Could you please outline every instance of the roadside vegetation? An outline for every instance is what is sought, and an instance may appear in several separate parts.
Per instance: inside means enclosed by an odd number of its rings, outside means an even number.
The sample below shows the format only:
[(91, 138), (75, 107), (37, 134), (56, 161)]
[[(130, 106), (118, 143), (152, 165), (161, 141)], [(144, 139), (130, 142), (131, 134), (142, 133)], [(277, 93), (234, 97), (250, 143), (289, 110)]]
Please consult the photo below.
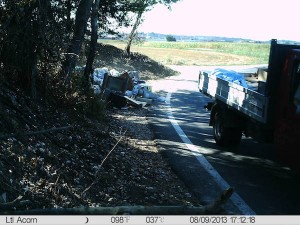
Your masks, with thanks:
[[(151, 41), (134, 43), (132, 47), (132, 52), (137, 52), (148, 56), (158, 62), (169, 65), (197, 65), (201, 66), (210, 65), (240, 65), (263, 64), (267, 64), (268, 60), (270, 45), (265, 43), (243, 43), (221, 42), (183, 42)], [(101, 43), (109, 44), (124, 50), (126, 43), (118, 40), (100, 40)]]
[[(116, 27), (138, 25), (140, 15), (151, 8), (153, 4), (162, 3), (169, 5), (178, 0), (140, 1), (101, 1), (97, 0), (37, 1), (32, 0), (20, 1), (16, 6), (16, 1), (3, 0), (0, 9), (0, 168), (0, 211), (61, 208), (128, 205), (200, 205), (199, 199), (192, 195), (162, 158), (154, 143), (152, 134), (147, 126), (146, 111), (142, 109), (131, 108), (122, 111), (110, 108), (107, 99), (95, 94), (91, 86), (90, 75), (95, 67), (106, 67), (120, 71), (127, 70), (139, 70), (142, 79), (155, 79), (173, 75), (177, 73), (163, 64), (201, 65), (200, 58), (204, 62), (221, 63), (223, 59), (231, 62), (242, 60), (244, 56), (239, 56), (222, 52), (209, 51), (194, 47), (187, 49), (147, 46), (142, 44), (135, 45), (132, 53), (128, 48), (124, 51), (126, 43), (122, 43), (121, 50), (113, 46), (97, 43), (98, 34), (116, 34)], [(137, 14), (137, 22), (132, 24), (131, 13)]]
[[(0, 215), (3, 211), (41, 209), (61, 208), (111, 206), (136, 205), (188, 205), (199, 206), (200, 202), (185, 186), (171, 169), (167, 162), (163, 160), (157, 149), (146, 118), (147, 109), (131, 108), (127, 110), (118, 110), (109, 107), (95, 96), (82, 93), (79, 88), (82, 81), (82, 70), (78, 70), (73, 76), (72, 86), (63, 97), (63, 90), (57, 88), (55, 96), (47, 92), (44, 99), (34, 101), (21, 90), (7, 83), (0, 83), (0, 199)], [(159, 79), (176, 74), (174, 71), (152, 60), (146, 56), (134, 52), (129, 59), (124, 51), (109, 45), (97, 44), (94, 67), (106, 67), (120, 71), (127, 70), (139, 70), (141, 74), (141, 79)]]

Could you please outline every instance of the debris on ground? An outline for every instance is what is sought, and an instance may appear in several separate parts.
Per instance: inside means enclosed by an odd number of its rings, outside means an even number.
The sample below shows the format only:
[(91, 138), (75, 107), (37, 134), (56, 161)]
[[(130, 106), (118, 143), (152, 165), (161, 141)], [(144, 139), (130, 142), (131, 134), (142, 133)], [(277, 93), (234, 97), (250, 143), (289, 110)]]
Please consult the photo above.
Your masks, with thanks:
[(147, 105), (151, 105), (154, 101), (161, 102), (165, 102), (165, 98), (157, 95), (152, 92), (152, 87), (143, 80), (140, 79), (140, 75), (138, 71), (130, 71), (120, 72), (114, 69), (110, 70), (106, 67), (94, 69), (92, 76), (92, 87), (94, 91), (94, 94), (99, 94), (103, 93), (105, 97), (107, 102), (113, 106), (119, 108), (123, 108), (128, 106), (139, 107), (143, 107)]

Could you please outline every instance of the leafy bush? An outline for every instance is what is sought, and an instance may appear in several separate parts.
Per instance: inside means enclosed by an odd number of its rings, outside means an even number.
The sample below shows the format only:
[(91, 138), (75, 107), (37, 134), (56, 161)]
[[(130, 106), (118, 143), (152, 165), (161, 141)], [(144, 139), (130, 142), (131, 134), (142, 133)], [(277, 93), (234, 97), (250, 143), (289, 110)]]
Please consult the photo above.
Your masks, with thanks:
[(167, 41), (170, 42), (176, 42), (176, 38), (175, 37), (171, 35), (167, 35), (166, 38)]

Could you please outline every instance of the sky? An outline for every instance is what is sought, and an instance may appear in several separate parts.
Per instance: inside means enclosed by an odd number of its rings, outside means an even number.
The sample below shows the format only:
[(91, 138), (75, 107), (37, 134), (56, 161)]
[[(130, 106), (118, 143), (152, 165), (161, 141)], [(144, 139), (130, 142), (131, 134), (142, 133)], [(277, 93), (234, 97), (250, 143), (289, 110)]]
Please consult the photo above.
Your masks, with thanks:
[(151, 11), (144, 13), (144, 21), (140, 26), (138, 32), (152, 32), (166, 34), (212, 36), (219, 36), (245, 38), (250, 38), (256, 40), (268, 40), (272, 39), (300, 41), (300, 0), (210, 0), (182, 0), (172, 5), (171, 12), (165, 5), (156, 5)]

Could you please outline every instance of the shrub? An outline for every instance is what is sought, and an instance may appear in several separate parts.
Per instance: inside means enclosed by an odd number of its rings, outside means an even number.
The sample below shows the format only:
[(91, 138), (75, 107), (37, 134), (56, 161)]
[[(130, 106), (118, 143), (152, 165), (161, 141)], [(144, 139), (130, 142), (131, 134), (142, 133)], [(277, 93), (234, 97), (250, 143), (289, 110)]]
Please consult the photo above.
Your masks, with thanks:
[(166, 38), (167, 41), (170, 42), (176, 42), (176, 38), (175, 37), (171, 35), (167, 35)]

